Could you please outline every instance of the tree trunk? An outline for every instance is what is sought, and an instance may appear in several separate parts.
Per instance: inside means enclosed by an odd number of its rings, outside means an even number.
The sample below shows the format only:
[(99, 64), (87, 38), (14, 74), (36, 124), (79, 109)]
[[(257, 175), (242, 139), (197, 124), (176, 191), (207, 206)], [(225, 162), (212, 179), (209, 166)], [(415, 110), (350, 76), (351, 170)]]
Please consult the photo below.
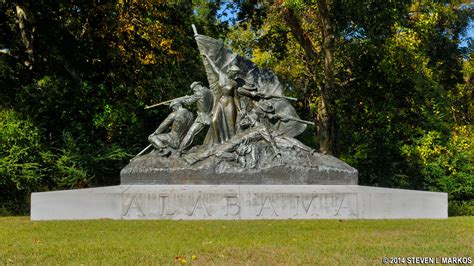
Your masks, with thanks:
[(324, 76), (324, 86), (320, 87), (321, 93), (321, 101), (318, 109), (318, 131), (320, 138), (320, 152), (326, 154), (335, 155), (335, 116), (334, 109), (332, 105), (332, 96), (334, 89), (335, 82), (334, 73), (334, 34), (330, 14), (330, 9), (332, 4), (332, 0), (317, 0), (320, 22), (320, 27), (323, 39), (322, 45), (322, 49)]
[(32, 13), (23, 5), (17, 3), (16, 8), (16, 13), (19, 27), (21, 35), (21, 39), (26, 49), (26, 53), (28, 54), (28, 60), (24, 62), (25, 65), (31, 69), (32, 69), (34, 61), (34, 50), (33, 45), (35, 28), (34, 25), (34, 17)]
[[(323, 37), (322, 50), (322, 56), (324, 67), (324, 85), (319, 87), (321, 98), (318, 104), (318, 109), (316, 117), (317, 121), (317, 133), (319, 137), (320, 152), (326, 154), (335, 155), (335, 114), (332, 105), (332, 99), (331, 95), (334, 89), (334, 60), (333, 56), (334, 52), (334, 36), (329, 10), (332, 0), (318, 0), (318, 15), (320, 19), (320, 29)], [(285, 19), (290, 28), (293, 35), (298, 42), (302, 47), (308, 57), (309, 61), (315, 63), (318, 55), (311, 40), (303, 30), (297, 17), (291, 9), (285, 11)], [(311, 72), (316, 73), (313, 65), (309, 66)], [(316, 79), (313, 84), (317, 84)]]

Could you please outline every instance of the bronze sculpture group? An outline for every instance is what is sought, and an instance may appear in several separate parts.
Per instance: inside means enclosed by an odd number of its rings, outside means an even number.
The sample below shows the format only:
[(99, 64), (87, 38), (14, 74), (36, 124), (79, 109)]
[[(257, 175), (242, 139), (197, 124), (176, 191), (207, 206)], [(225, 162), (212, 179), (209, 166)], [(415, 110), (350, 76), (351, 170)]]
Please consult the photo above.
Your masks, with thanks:
[[(307, 124), (313, 123), (301, 120), (289, 102), (296, 99), (283, 95), (283, 87), (276, 76), (271, 71), (258, 69), (253, 63), (233, 53), (218, 40), (198, 34), (194, 28), (198, 48), (201, 53), (209, 84), (209, 89), (199, 81), (191, 83), (193, 94), (165, 102), (170, 104), (172, 112), (148, 139), (154, 149), (153, 156), (172, 157), (178, 157), (183, 159), (191, 165), (211, 157), (221, 160), (235, 162), (246, 168), (255, 168), (262, 154), (272, 154), (266, 158), (280, 159), (283, 151), (290, 154), (297, 152), (311, 154), (313, 150), (294, 138), (305, 130)], [(202, 145), (196, 145), (196, 136), (205, 129), (208, 130)], [(196, 118), (186, 107), (196, 104), (197, 113)], [(146, 108), (154, 107), (160, 103)]]

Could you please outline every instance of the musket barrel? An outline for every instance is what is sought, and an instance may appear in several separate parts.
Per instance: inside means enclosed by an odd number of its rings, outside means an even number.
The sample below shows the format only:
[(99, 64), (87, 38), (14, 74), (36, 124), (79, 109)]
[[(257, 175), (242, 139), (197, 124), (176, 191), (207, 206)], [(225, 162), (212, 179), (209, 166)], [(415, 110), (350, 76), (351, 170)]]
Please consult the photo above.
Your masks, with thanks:
[(294, 101), (298, 101), (298, 99), (293, 97), (283, 96), (282, 97), (288, 100)]
[(152, 144), (149, 144), (148, 146), (141, 151), (130, 160), (130, 162), (134, 160), (136, 158), (140, 156), (144, 153), (151, 147), (152, 147)]
[(171, 102), (175, 99), (171, 100), (169, 100), (155, 104), (148, 106), (145, 107), (145, 109), (149, 109), (154, 107), (166, 104)]
[(295, 120), (295, 121), (306, 124), (311, 125), (313, 125), (314, 127), (315, 123), (314, 122), (303, 120), (297, 119), (299, 120)]
[(297, 101), (298, 99), (293, 97), (283, 96), (285, 95), (269, 94), (264, 94), (274, 98), (281, 98), (293, 101)]
[(284, 116), (280, 115), (281, 118), (291, 120), (296, 122), (305, 123), (303, 124), (313, 125), (314, 127), (315, 123), (314, 122), (308, 121), (293, 117), (289, 116)]
[(144, 109), (148, 109), (158, 106), (170, 103), (176, 100), (184, 99), (185, 98), (190, 97), (188, 96), (184, 96), (180, 97), (173, 99), (165, 101), (155, 104), (147, 106), (146, 105)]

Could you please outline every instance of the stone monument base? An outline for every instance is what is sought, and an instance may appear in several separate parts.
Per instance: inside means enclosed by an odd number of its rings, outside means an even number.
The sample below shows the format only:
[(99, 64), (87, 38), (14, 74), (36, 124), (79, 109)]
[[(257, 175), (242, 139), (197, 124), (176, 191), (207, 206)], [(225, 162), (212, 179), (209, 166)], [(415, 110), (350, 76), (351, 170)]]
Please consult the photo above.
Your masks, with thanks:
[(31, 220), (124, 219), (222, 220), (282, 219), (392, 219), (427, 218), (447, 218), (447, 193), (430, 192), (349, 185), (121, 185), (107, 187), (62, 191), (33, 193), (31, 200)]

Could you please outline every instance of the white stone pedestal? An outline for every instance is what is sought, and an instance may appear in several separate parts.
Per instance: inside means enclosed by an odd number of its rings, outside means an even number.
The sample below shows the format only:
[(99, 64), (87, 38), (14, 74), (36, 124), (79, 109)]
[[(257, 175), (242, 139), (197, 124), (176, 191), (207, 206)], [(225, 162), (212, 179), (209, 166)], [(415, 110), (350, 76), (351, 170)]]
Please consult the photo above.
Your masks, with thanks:
[(109, 218), (114, 219), (139, 219), (210, 220), (217, 219), (221, 220), (284, 219), (394, 219), (417, 218), (447, 218), (447, 193), (441, 193), (348, 185), (122, 185), (116, 186), (75, 190), (33, 193), (31, 201), (31, 220), (69, 220)]

